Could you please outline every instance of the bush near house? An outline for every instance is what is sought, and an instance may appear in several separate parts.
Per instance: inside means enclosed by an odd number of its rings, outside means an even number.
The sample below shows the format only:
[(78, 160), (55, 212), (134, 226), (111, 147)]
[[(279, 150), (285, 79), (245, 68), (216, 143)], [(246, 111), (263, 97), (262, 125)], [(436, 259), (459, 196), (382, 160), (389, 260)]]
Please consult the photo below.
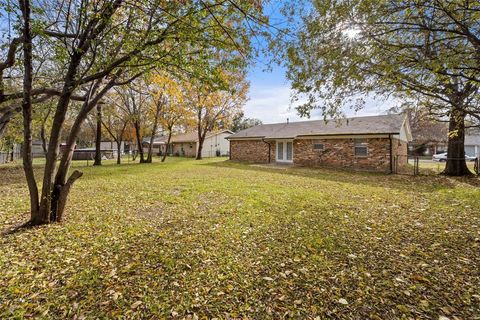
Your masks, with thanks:
[[(198, 318), (206, 317), (229, 318), (374, 318), (476, 318), (480, 312), (480, 220), (478, 179), (454, 179), (442, 177), (416, 177), (298, 168), (277, 169), (221, 161), (217, 158), (201, 161), (172, 158), (165, 163), (146, 165), (130, 164), (83, 168), (84, 176), (73, 188), (64, 223), (0, 235), (0, 319), (32, 317), (49, 319), (72, 318)], [(5, 230), (28, 218), (28, 197), (21, 168), (10, 165), (0, 167), (0, 227)]]

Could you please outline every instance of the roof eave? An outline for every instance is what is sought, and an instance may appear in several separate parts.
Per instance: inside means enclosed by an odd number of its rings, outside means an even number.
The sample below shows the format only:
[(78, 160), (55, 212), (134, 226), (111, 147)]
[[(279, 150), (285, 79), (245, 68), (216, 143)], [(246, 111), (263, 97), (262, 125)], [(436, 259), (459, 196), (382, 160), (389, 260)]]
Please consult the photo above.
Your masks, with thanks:
[(326, 133), (320, 134), (319, 133), (313, 134), (307, 134), (297, 135), (296, 138), (298, 137), (302, 137), (321, 136), (341, 136), (360, 135), (383, 135), (400, 134), (399, 130), (398, 132), (379, 132), (359, 133), (332, 133), (324, 134)]
[(230, 140), (244, 140), (248, 139), (250, 140), (254, 139), (258, 139), (260, 140), (265, 138), (265, 136), (251, 136), (239, 137), (235, 137), (227, 136), (229, 137), (225, 137), (225, 139)]

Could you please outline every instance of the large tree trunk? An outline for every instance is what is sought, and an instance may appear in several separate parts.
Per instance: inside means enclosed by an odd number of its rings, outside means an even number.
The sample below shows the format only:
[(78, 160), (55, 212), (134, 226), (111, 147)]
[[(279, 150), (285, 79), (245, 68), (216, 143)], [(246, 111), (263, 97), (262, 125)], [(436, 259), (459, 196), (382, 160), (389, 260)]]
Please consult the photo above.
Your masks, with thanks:
[(20, 2), (23, 19), (23, 41), (24, 65), (23, 94), (22, 107), (24, 139), (23, 144), (23, 167), (26, 178), (30, 196), (31, 214), (30, 223), (34, 225), (44, 224), (48, 222), (48, 217), (39, 214), (39, 202), (38, 189), (35, 178), (33, 169), (32, 142), (32, 99), (31, 95), (33, 78), (32, 73), (32, 47), (31, 22), (30, 13), (31, 15), (30, 0), (24, 0)]
[[(61, 221), (70, 189), (76, 180), (82, 176), (82, 173), (76, 170), (73, 172), (67, 180), (68, 172), (70, 168), (77, 137), (80, 131), (82, 125), (87, 117), (88, 113), (95, 107), (100, 100), (113, 86), (115, 81), (115, 77), (91, 100), (86, 100), (72, 127), (68, 136), (65, 150), (60, 161), (54, 182), (54, 186), (51, 197), (51, 202), (50, 221)], [(90, 89), (89, 96), (93, 96), (102, 82), (100, 78)]]
[(101, 142), (102, 136), (101, 130), (102, 126), (102, 115), (101, 106), (99, 103), (97, 106), (96, 128), (95, 153), (94, 166), (98, 166), (102, 164)]
[(447, 161), (443, 174), (451, 176), (457, 176), (470, 175), (472, 174), (466, 165), (464, 144), (465, 132), (465, 125), (464, 121), (465, 117), (465, 113), (457, 108), (453, 108), (450, 115), (449, 124), (448, 146)]
[(50, 223), (51, 207), (51, 202), (54, 197), (52, 194), (53, 190), (53, 183), (57, 162), (61, 132), (70, 100), (75, 86), (74, 81), (81, 58), (81, 57), (78, 53), (74, 53), (66, 75), (62, 93), (58, 101), (55, 113), (50, 136), (46, 158), (46, 164), (45, 164), (39, 214), (46, 223)]

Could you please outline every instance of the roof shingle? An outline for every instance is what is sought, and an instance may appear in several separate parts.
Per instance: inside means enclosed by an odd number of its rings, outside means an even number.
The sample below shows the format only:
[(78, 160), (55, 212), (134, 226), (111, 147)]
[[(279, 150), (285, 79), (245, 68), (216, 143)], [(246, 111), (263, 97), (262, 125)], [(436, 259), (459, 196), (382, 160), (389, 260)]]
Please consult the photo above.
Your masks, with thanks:
[(290, 138), (294, 138), (298, 136), (319, 135), (346, 135), (369, 134), (399, 134), (405, 118), (404, 114), (392, 114), (390, 115), (384, 115), (360, 117), (326, 120), (316, 120), (297, 122), (269, 124), (260, 125), (240, 131), (226, 138), (229, 139), (258, 138), (273, 139)]

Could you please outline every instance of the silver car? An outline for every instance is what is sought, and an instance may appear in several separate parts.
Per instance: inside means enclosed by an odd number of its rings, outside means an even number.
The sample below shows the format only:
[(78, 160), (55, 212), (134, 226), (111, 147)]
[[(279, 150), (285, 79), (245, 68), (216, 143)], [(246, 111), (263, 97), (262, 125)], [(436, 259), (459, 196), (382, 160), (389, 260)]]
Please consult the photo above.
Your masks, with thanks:
[[(447, 154), (446, 152), (444, 153), (436, 154), (432, 156), (432, 160), (435, 161), (442, 162), (446, 162), (447, 160)], [(465, 160), (468, 161), (473, 161), (477, 158), (476, 157), (470, 156), (466, 154), (465, 155)]]

